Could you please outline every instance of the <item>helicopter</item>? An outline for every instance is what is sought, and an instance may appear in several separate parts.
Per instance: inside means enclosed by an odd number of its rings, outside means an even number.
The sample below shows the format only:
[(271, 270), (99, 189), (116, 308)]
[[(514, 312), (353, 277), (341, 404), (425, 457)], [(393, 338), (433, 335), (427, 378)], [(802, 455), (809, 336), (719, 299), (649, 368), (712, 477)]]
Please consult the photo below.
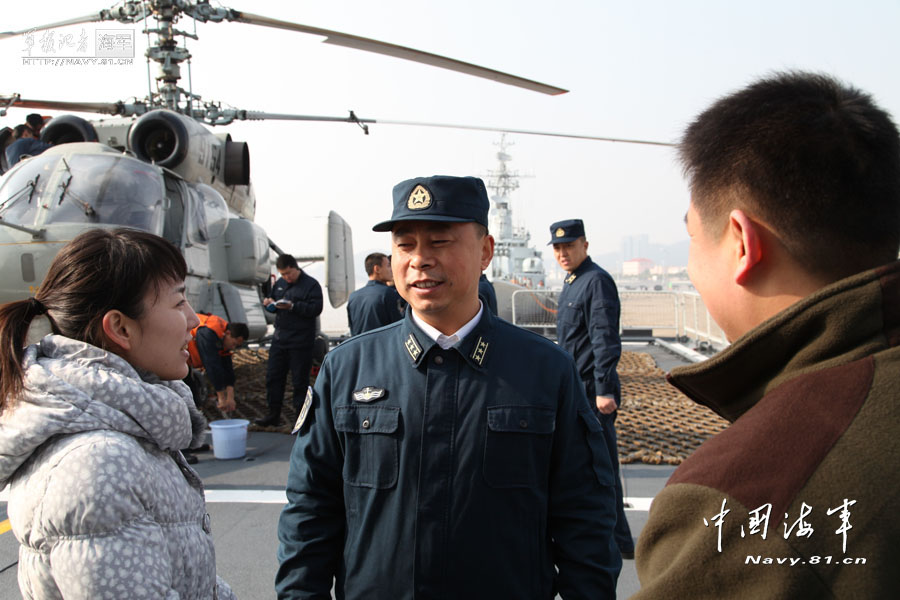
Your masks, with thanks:
[[(196, 37), (175, 28), (181, 17), (201, 22), (237, 22), (323, 36), (326, 42), (427, 64), (547, 94), (566, 93), (564, 89), (441, 56), (375, 40), (214, 6), (205, 1), (169, 0), (129, 0), (94, 14), (0, 35), (0, 39), (31, 35), (37, 31), (88, 22), (146, 23), (145, 33), (157, 36), (146, 57), (159, 65), (156, 91), (130, 103), (68, 102), (26, 99), (17, 94), (0, 96), (0, 116), (10, 107), (110, 114), (114, 117), (91, 121), (68, 113), (52, 118), (40, 132), (41, 140), (53, 144), (49, 150), (11, 166), (0, 155), (0, 166), (5, 173), (0, 183), (0, 303), (33, 295), (58, 249), (85, 228), (129, 226), (159, 234), (181, 249), (188, 265), (186, 294), (194, 309), (249, 324), (252, 339), (263, 337), (272, 316), (261, 305), (271, 273), (271, 253), (284, 253), (255, 221), (256, 200), (250, 177), (249, 145), (208, 129), (241, 120), (276, 119), (356, 123), (365, 132), (374, 119), (360, 119), (351, 111), (348, 117), (322, 117), (265, 113), (223, 107), (179, 86), (182, 63), (191, 57), (178, 43), (178, 36)], [(340, 306), (354, 289), (352, 239), (349, 225), (332, 210), (328, 218), (325, 256), (297, 257), (301, 261), (325, 260), (328, 298), (334, 307)], [(0, 137), (3, 148), (9, 143), (8, 134)]]

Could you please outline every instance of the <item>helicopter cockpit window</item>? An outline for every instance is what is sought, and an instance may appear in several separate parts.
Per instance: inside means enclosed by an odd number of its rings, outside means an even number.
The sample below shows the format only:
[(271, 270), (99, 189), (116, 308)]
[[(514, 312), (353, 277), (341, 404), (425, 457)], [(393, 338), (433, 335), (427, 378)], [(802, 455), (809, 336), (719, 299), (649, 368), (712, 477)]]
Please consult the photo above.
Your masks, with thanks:
[(189, 186), (190, 192), (190, 201), (188, 231), (189, 242), (205, 244), (223, 234), (227, 226), (229, 216), (226, 202), (219, 192), (205, 184), (195, 184)]
[(102, 223), (128, 226), (159, 234), (162, 222), (162, 207), (165, 194), (162, 176), (156, 168), (127, 156), (104, 154), (90, 155), (75, 155), (64, 159), (58, 167), (61, 171), (57, 188), (49, 191), (46, 203), (51, 209), (47, 222)]
[(60, 159), (59, 155), (39, 156), (22, 162), (20, 167), (8, 176), (0, 190), (0, 220), (16, 225), (29, 226), (34, 224), (37, 208), (44, 194), (51, 175)]

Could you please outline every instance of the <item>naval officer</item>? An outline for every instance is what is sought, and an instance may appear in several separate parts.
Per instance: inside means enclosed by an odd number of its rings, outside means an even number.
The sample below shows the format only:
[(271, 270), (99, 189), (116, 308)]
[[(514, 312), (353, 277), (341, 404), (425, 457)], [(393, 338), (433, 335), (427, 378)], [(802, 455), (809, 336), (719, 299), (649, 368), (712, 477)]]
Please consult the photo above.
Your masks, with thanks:
[(593, 262), (589, 256), (583, 221), (578, 218), (553, 223), (550, 227), (554, 255), (562, 268), (568, 273), (558, 302), (557, 325), (557, 337), (559, 345), (573, 355), (589, 401), (594, 401), (614, 470), (616, 490), (617, 521), (615, 529), (615, 539), (623, 558), (634, 559), (634, 541), (624, 512), (623, 493), (620, 479), (615, 422), (621, 397), (620, 383), (616, 368), (621, 355), (621, 341), (619, 331), (620, 303), (616, 286), (608, 272)]
[(309, 390), (297, 422), (286, 491), (289, 501), (279, 520), (279, 562), (275, 586), (280, 598), (328, 598), (333, 585), (336, 598), (357, 599), (467, 598), (551, 600), (558, 592), (564, 599), (613, 598), (621, 562), (612, 534), (615, 518), (613, 469), (598, 425), (571, 357), (547, 340), (494, 317), (478, 300), (478, 276), (492, 259), (494, 240), (486, 231), (489, 202), (483, 182), (477, 178), (436, 176), (407, 180), (394, 187), (392, 219), (375, 225), (374, 231), (391, 231), (394, 283), (410, 308), (402, 321), (352, 338), (328, 354), (313, 389)]

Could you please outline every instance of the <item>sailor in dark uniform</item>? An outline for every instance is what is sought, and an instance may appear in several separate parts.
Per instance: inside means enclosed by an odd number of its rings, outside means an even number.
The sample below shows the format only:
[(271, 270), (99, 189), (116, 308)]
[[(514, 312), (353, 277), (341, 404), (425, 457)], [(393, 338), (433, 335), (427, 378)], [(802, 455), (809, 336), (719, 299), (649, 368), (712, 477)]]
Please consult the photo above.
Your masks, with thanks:
[(596, 404), (597, 415), (600, 420), (615, 473), (617, 514), (615, 534), (616, 541), (623, 558), (634, 558), (634, 542), (624, 511), (622, 485), (620, 480), (615, 423), (618, 406), (621, 400), (620, 384), (616, 368), (621, 355), (621, 341), (619, 331), (620, 303), (616, 286), (610, 274), (591, 260), (587, 253), (588, 246), (583, 223), (579, 218), (553, 223), (550, 228), (551, 241), (557, 261), (568, 274), (558, 301), (557, 336), (559, 345), (571, 354), (574, 358), (589, 401)]
[(405, 303), (394, 288), (387, 285), (393, 281), (390, 258), (382, 253), (376, 252), (368, 255), (365, 260), (365, 270), (369, 279), (366, 285), (350, 294), (347, 304), (348, 323), (351, 336), (384, 326), (399, 320), (403, 317), (403, 310)]
[(288, 503), (279, 521), (279, 566), (275, 586), (280, 598), (328, 598), (333, 585), (336, 597), (351, 600), (433, 598), (501, 599), (614, 598), (621, 560), (611, 533), (615, 520), (613, 469), (597, 422), (571, 358), (549, 341), (494, 317), (478, 298), (478, 278), (493, 256), (493, 238), (487, 234), (488, 197), (481, 179), (437, 176), (404, 181), (395, 187), (393, 216), (373, 229), (392, 232), (394, 281), (409, 306), (403, 321), (353, 337), (329, 353), (298, 417), (287, 485)]

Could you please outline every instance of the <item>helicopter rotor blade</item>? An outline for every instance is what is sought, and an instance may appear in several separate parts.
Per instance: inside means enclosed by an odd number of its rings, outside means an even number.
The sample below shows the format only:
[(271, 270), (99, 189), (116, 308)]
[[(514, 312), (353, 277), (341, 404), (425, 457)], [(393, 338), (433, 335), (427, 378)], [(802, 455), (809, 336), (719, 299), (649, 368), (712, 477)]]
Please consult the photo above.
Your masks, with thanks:
[(410, 48), (376, 40), (262, 16), (231, 9), (228, 19), (239, 22), (311, 34), (325, 37), (325, 43), (391, 56), (446, 69), (550, 95), (566, 94), (568, 90), (454, 59)]
[(78, 24), (105, 20), (103, 14), (99, 12), (93, 14), (80, 17), (71, 18), (63, 21), (33, 27), (18, 31), (14, 31), (0, 32), (0, 40), (20, 35), (26, 34), (30, 32), (39, 31)]
[(576, 139), (646, 145), (669, 147), (676, 147), (676, 143), (613, 137), (565, 133), (483, 126), (437, 123), (394, 120), (373, 119), (368, 122), (392, 125), (445, 128), (494, 132)]
[(342, 122), (358, 124), (368, 135), (368, 124), (375, 124), (411, 126), (496, 132), (575, 139), (668, 147), (676, 147), (676, 143), (615, 137), (540, 131), (500, 127), (440, 123), (364, 118), (357, 117), (353, 111), (346, 117), (283, 114), (252, 111), (238, 111), (237, 119), (250, 120), (287, 120), (325, 122)]
[(13, 96), (0, 96), (0, 105), (4, 108), (16, 107), (64, 111), (83, 112), (101, 113), (114, 115), (123, 114), (123, 105), (119, 103), (79, 102), (48, 100), (23, 99), (15, 95)]

